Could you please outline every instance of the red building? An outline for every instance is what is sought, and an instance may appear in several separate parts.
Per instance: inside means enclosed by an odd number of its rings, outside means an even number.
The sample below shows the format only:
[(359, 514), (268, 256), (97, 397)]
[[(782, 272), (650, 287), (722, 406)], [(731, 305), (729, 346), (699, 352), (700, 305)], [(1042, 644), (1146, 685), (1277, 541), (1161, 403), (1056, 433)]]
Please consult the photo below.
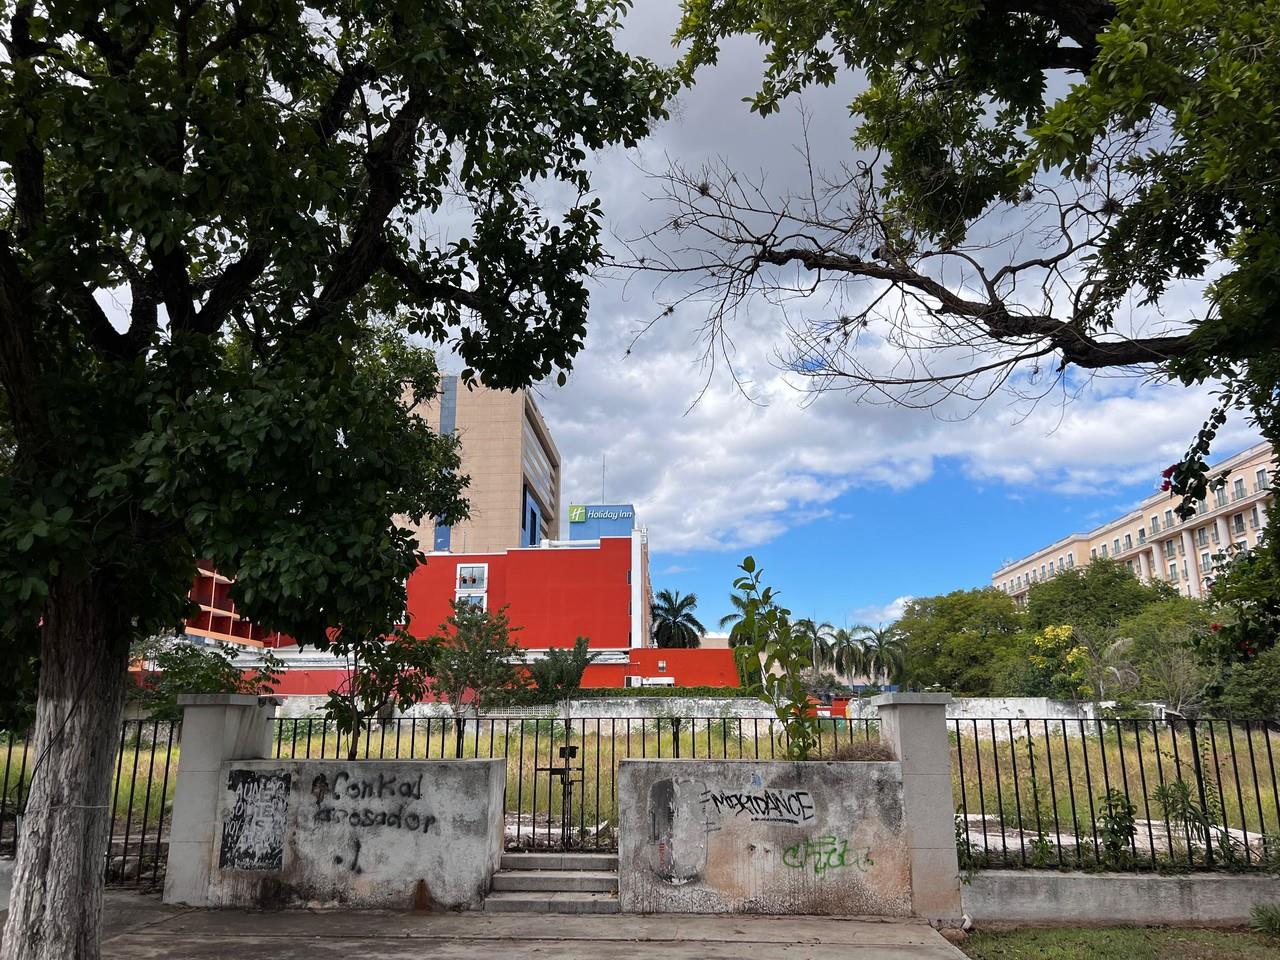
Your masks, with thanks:
[(416, 636), (434, 633), (450, 614), (450, 602), (458, 600), (474, 603), (492, 611), (505, 607), (519, 646), (532, 650), (572, 646), (578, 636), (588, 637), (591, 649), (624, 651), (646, 645), (649, 632), (649, 595), (647, 571), (647, 544), (642, 530), (625, 537), (604, 537), (597, 541), (567, 542), (481, 554), (432, 553), (411, 577), (408, 584), (409, 630)]
[[(421, 637), (437, 632), (450, 613), (450, 601), (461, 600), (495, 610), (505, 607), (518, 645), (531, 652), (572, 645), (578, 636), (586, 636), (597, 657), (584, 674), (583, 687), (706, 686), (738, 686), (732, 651), (724, 649), (657, 649), (648, 646), (650, 625), (647, 535), (640, 529), (625, 535), (575, 541), (543, 541), (543, 545), (477, 554), (431, 553), (411, 576), (407, 585), (410, 632)], [(341, 660), (316, 650), (299, 651), (293, 638), (259, 628), (239, 615), (229, 595), (230, 579), (203, 562), (190, 594), (200, 610), (187, 621), (188, 635), (253, 648), (272, 647), (285, 661), (286, 671), (276, 691), (283, 695), (322, 695), (344, 683), (348, 670)]]

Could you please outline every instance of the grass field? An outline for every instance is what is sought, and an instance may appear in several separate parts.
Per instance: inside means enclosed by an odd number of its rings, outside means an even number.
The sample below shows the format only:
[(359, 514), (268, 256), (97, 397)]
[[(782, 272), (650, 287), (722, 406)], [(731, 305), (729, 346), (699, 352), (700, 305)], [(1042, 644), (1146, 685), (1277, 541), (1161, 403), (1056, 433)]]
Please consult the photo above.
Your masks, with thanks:
[(963, 946), (964, 953), (975, 960), (1277, 960), (1280, 956), (1280, 940), (1242, 931), (1183, 929), (1062, 928), (1058, 929), (1030, 929), (973, 934)]

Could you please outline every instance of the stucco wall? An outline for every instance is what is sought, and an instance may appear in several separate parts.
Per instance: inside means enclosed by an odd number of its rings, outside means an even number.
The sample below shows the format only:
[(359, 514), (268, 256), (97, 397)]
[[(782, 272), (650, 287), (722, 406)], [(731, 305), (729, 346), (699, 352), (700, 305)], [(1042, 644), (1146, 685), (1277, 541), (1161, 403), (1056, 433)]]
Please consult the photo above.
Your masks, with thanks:
[(332, 906), (405, 909), (435, 909), (479, 906), (498, 864), (502, 849), (505, 760), (438, 761), (232, 761), (222, 764), (218, 818), (208, 900), (212, 906)]
[(1043, 924), (1200, 925), (1237, 925), (1247, 923), (1254, 905), (1280, 902), (1280, 878), (1265, 876), (1238, 876), (1215, 874), (1179, 876), (1067, 873), (1043, 870), (998, 871), (988, 870), (976, 873), (962, 891), (964, 910), (975, 922), (1018, 922)]
[(905, 833), (902, 779), (899, 763), (626, 760), (620, 763), (620, 899), (623, 912), (739, 913), (906, 916), (912, 913), (910, 853)]

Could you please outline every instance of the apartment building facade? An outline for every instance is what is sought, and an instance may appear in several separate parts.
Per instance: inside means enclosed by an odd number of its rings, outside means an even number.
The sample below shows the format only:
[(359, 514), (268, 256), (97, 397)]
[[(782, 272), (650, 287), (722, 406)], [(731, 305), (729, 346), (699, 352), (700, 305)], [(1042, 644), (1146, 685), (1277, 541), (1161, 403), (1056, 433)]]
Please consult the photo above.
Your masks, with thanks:
[(418, 409), (439, 434), (456, 434), (460, 441), (461, 472), (471, 479), (464, 493), (470, 505), (470, 517), (451, 526), (437, 526), (427, 517), (417, 529), (420, 548), (425, 552), (477, 553), (536, 545), (544, 539), (554, 540), (560, 537), (561, 457), (532, 394), (526, 390), (510, 392), (476, 386), (469, 388), (456, 376), (444, 376), (437, 395)]
[(1163, 580), (1174, 586), (1183, 596), (1204, 596), (1207, 579), (1213, 575), (1214, 557), (1233, 547), (1244, 549), (1256, 546), (1264, 528), (1268, 509), (1272, 508), (1277, 461), (1275, 449), (1263, 442), (1209, 468), (1211, 477), (1225, 476), (1225, 482), (1197, 505), (1197, 513), (1184, 521), (1174, 512), (1180, 498), (1163, 491), (1145, 499), (1138, 509), (1088, 532), (1071, 534), (992, 573), (992, 584), (1022, 604), (1032, 585), (1103, 556), (1121, 562), (1144, 581)]

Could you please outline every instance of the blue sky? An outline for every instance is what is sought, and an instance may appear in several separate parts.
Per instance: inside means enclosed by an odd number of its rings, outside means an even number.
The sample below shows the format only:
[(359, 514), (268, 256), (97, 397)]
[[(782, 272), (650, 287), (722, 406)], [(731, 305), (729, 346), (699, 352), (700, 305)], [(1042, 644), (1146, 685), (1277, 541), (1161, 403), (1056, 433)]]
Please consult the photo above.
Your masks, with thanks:
[(896, 600), (910, 596), (925, 596), (990, 584), (989, 575), (997, 567), (1072, 532), (1087, 530), (1130, 509), (1155, 490), (1157, 476), (1151, 482), (1120, 485), (1096, 493), (1072, 494), (1034, 488), (1014, 490), (1003, 484), (975, 482), (956, 460), (942, 460), (929, 478), (908, 489), (857, 490), (831, 501), (831, 515), (791, 529), (769, 543), (734, 551), (701, 551), (679, 554), (656, 552), (650, 565), (655, 590), (670, 588), (698, 594), (700, 615), (710, 630), (728, 608), (725, 599), (742, 555), (749, 551), (765, 569), (767, 582), (783, 591), (783, 601), (798, 615), (839, 624), (892, 619)]

